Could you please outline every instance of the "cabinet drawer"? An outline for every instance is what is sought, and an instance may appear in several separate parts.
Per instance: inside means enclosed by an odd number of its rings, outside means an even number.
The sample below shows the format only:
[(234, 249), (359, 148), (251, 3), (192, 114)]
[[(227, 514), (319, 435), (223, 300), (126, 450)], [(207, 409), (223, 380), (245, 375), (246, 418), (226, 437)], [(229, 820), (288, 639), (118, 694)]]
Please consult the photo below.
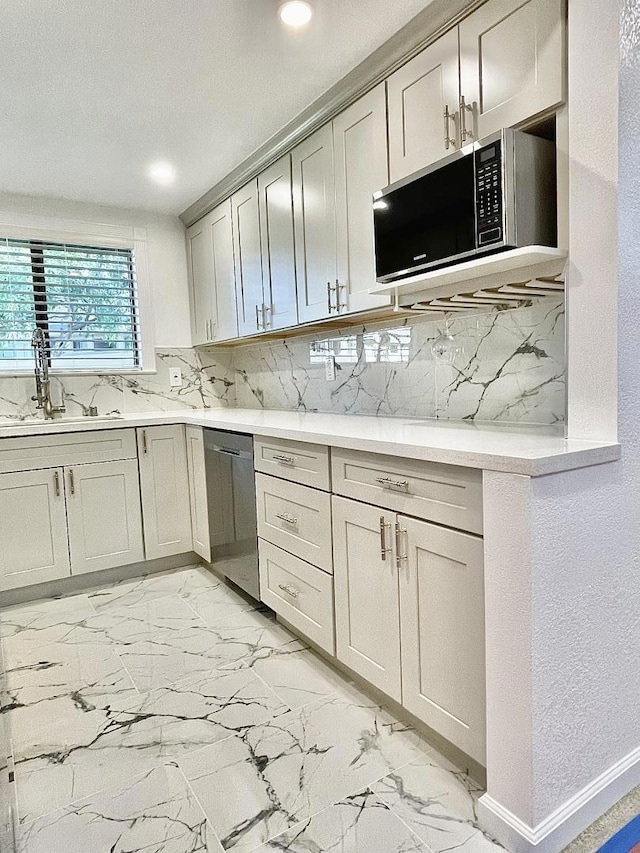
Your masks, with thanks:
[(325, 446), (302, 442), (256, 437), (254, 445), (255, 470), (305, 485), (330, 491), (329, 449)]
[(319, 568), (332, 572), (331, 520), (330, 494), (258, 473), (256, 477), (258, 529), (258, 536)]
[(135, 429), (119, 429), (99, 430), (68, 434), (36, 435), (32, 436), (0, 439), (0, 473), (15, 472), (75, 465), (89, 463), (133, 459), (137, 457)]
[(398, 458), (379, 454), (332, 449), (332, 480), (334, 493), (459, 529), (482, 535), (482, 471), (446, 465)]
[(333, 577), (264, 540), (259, 539), (259, 548), (261, 600), (316, 644), (331, 654), (335, 654), (334, 612), (333, 607)]

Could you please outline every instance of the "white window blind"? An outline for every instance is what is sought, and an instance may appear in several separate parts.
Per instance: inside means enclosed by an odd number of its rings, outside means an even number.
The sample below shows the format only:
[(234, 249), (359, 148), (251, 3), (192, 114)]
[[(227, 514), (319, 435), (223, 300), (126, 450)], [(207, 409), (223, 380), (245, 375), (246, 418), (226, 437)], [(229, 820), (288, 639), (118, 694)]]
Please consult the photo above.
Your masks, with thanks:
[(0, 370), (31, 369), (33, 362), (31, 336), (35, 327), (42, 327), (47, 341), (51, 368), (65, 370), (132, 369), (140, 366), (140, 334), (134, 258), (132, 249), (106, 248), (4, 238), (0, 240)]

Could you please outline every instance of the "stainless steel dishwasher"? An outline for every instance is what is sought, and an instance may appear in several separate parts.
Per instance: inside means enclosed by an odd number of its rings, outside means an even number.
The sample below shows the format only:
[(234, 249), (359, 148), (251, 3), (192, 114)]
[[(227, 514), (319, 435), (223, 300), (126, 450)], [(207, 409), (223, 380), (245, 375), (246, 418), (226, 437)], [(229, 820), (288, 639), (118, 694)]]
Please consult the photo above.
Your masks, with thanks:
[(204, 439), (211, 553), (212, 563), (218, 571), (254, 598), (259, 599), (259, 582), (255, 482), (252, 436), (205, 428)]

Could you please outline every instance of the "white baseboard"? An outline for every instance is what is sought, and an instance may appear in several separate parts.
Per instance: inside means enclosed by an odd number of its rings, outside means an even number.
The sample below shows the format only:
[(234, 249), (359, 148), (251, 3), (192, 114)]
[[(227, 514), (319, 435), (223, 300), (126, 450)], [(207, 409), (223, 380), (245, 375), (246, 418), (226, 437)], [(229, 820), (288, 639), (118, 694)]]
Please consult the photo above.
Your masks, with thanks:
[(478, 814), (482, 828), (512, 853), (558, 853), (620, 799), (640, 783), (640, 747), (638, 747), (586, 786), (535, 827), (530, 827), (489, 795), (483, 795), (478, 802)]

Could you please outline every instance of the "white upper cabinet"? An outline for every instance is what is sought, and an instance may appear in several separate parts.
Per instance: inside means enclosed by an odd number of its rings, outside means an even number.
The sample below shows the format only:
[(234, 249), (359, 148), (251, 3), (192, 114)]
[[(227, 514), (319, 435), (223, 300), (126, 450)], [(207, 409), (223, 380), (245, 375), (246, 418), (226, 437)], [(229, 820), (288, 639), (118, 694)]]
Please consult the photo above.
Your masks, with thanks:
[(233, 195), (231, 199), (233, 220), (234, 254), (235, 266), (236, 300), (238, 316), (238, 328), (240, 336), (253, 335), (265, 328), (265, 309), (263, 297), (259, 207), (258, 200), (258, 183), (255, 179)]
[(211, 285), (213, 312), (210, 333), (212, 341), (232, 339), (238, 335), (235, 292), (235, 280), (231, 201), (228, 200), (216, 208), (208, 217), (212, 256), (212, 274)]
[(211, 220), (210, 213), (189, 228), (186, 233), (186, 243), (190, 293), (192, 340), (194, 345), (203, 344), (210, 340), (209, 335), (212, 316), (212, 293), (211, 284), (213, 276), (213, 260), (209, 235), (209, 224)]
[(298, 318), (296, 300), (296, 275), (294, 238), (291, 163), (291, 154), (286, 154), (258, 177), (263, 290), (265, 309), (265, 329), (279, 329), (296, 325)]
[(322, 319), (334, 313), (336, 268), (336, 215), (332, 126), (328, 124), (317, 131), (293, 150), (292, 161), (298, 311), (300, 323)]
[(459, 54), (458, 31), (455, 27), (392, 75), (387, 81), (388, 97), (390, 182), (393, 183), (440, 159), (459, 146), (459, 137), (457, 124), (460, 97), (459, 78)]
[(188, 229), (186, 235), (192, 326), (192, 336), (194, 345), (233, 338), (238, 334), (235, 299), (235, 281), (231, 209), (231, 201), (227, 200)]
[(390, 304), (390, 296), (371, 295), (368, 291), (376, 285), (373, 227), (373, 193), (388, 184), (387, 118), (386, 111), (386, 88), (383, 82), (333, 120), (335, 161), (337, 241), (337, 305), (340, 312), (356, 312)]
[(491, 0), (460, 23), (461, 94), (473, 111), (465, 111), (467, 126), (479, 139), (499, 129), (516, 125), (537, 114), (556, 106), (565, 99), (565, 27), (564, 0), (529, 0), (519, 3), (509, 0)]

